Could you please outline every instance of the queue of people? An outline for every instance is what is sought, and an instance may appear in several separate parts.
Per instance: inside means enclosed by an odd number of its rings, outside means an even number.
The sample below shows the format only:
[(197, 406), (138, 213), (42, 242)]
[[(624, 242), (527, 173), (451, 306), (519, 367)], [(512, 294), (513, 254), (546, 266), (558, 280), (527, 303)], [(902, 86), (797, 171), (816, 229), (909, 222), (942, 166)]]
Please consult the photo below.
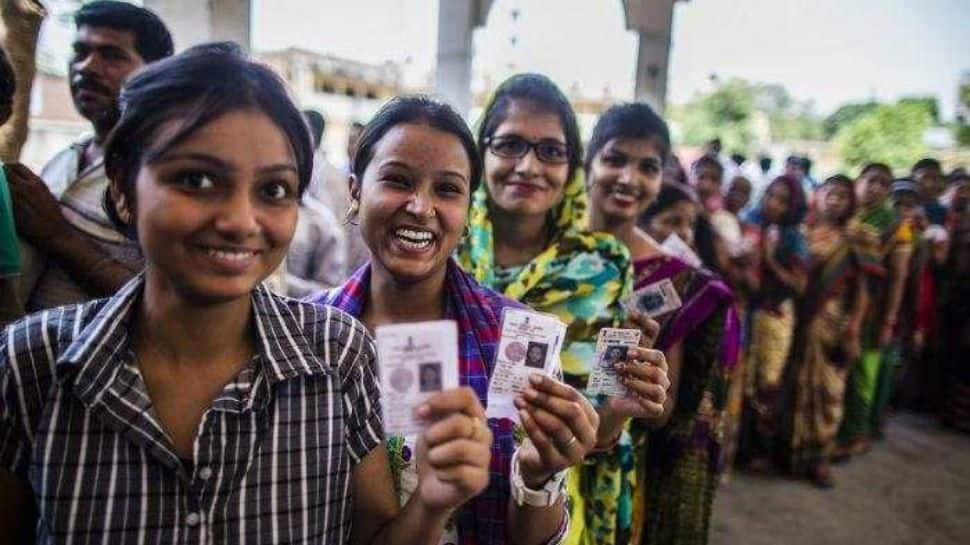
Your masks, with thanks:
[[(228, 43), (202, 44), (175, 55), (168, 29), (152, 11), (121, 2), (99, 0), (80, 7), (69, 80), (75, 105), (94, 132), (58, 155), (37, 175), (21, 164), (2, 165), (0, 204), (12, 229), (2, 230), (0, 373), (0, 534), (24, 543), (157, 543), (706, 544), (715, 492), (732, 464), (758, 472), (776, 466), (828, 488), (834, 484), (831, 462), (863, 454), (882, 432), (892, 400), (939, 411), (953, 427), (970, 428), (970, 377), (959, 357), (938, 347), (966, 343), (970, 302), (970, 175), (956, 170), (945, 183), (939, 162), (921, 161), (901, 180), (882, 164), (869, 165), (856, 180), (832, 175), (810, 196), (794, 173), (774, 178), (749, 215), (752, 183), (740, 175), (727, 178), (719, 157), (705, 154), (686, 170), (678, 162), (665, 121), (645, 103), (619, 104), (603, 112), (584, 147), (573, 107), (552, 80), (537, 74), (514, 75), (495, 89), (474, 132), (450, 106), (426, 96), (399, 96), (386, 103), (349, 142), (350, 165), (343, 174), (316, 153), (326, 123), (320, 115), (298, 110), (281, 79)], [(411, 409), (426, 426), (415, 436), (384, 434), (374, 335), (380, 326), (450, 319), (458, 326), (458, 385)], [(554, 315), (567, 326), (557, 374), (535, 374), (513, 404), (519, 420), (487, 415), (504, 310), (530, 309)], [(614, 365), (626, 397), (587, 394), (601, 329), (637, 329), (642, 341)], [(626, 304), (632, 293), (660, 284), (671, 287), (679, 304), (652, 316)], [(15, 77), (1, 56), (4, 81)]]

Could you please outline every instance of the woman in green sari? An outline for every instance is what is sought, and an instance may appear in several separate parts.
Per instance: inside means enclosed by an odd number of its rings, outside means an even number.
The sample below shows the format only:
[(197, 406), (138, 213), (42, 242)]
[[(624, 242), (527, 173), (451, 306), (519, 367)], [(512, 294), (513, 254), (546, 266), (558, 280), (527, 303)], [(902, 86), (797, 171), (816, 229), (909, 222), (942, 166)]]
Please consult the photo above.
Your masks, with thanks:
[[(553, 313), (569, 326), (561, 357), (565, 381), (583, 390), (594, 363), (596, 337), (602, 327), (620, 327), (626, 319), (620, 300), (631, 290), (632, 269), (626, 247), (611, 235), (585, 231), (587, 202), (581, 167), (582, 150), (576, 117), (565, 96), (546, 76), (524, 73), (506, 80), (496, 91), (484, 112), (478, 134), (486, 178), (473, 195), (469, 235), (459, 252), (460, 262), (482, 284), (542, 312)], [(599, 403), (600, 423), (596, 452), (567, 477), (571, 523), (568, 544), (609, 545), (626, 542), (631, 523), (633, 471), (632, 446), (626, 427), (631, 417), (654, 417), (662, 414), (669, 384), (664, 356), (656, 351), (654, 365), (628, 365), (619, 373), (638, 396)], [(635, 316), (641, 329), (650, 327), (644, 318)]]
[(845, 397), (845, 413), (839, 433), (839, 446), (832, 457), (840, 460), (868, 451), (871, 438), (878, 436), (882, 417), (890, 396), (899, 360), (898, 351), (893, 342), (896, 335), (896, 324), (901, 304), (912, 251), (913, 232), (911, 222), (900, 220), (889, 202), (889, 196), (892, 174), (888, 166), (874, 162), (863, 169), (855, 185), (860, 207), (851, 223), (875, 230), (878, 238), (870, 257), (881, 265), (880, 274), (867, 282), (870, 305), (861, 329), (861, 356), (851, 371)]

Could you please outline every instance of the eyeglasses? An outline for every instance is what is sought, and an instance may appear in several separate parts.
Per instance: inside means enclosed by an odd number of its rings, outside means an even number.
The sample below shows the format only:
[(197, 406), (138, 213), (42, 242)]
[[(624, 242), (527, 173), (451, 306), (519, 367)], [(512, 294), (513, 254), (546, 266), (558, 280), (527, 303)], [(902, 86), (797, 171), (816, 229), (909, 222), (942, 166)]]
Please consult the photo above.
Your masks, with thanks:
[(569, 162), (569, 155), (566, 144), (552, 139), (541, 140), (533, 142), (517, 135), (506, 135), (502, 136), (485, 138), (484, 144), (496, 156), (509, 159), (519, 159), (525, 157), (531, 149), (540, 161), (551, 164), (564, 164)]

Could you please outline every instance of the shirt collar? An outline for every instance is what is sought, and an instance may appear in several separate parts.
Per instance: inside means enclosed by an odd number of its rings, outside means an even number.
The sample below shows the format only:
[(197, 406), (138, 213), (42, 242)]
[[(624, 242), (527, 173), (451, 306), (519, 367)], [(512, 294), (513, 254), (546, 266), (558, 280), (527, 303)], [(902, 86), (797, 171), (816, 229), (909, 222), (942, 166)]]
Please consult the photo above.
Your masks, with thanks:
[[(57, 377), (62, 380), (69, 374), (75, 372), (74, 390), (82, 400), (96, 401), (108, 387), (119, 366), (126, 360), (129, 347), (131, 318), (144, 287), (144, 274), (140, 273), (113, 296), (105, 300), (61, 354), (56, 361)], [(302, 313), (322, 311), (306, 304), (295, 308), (284, 298), (273, 294), (261, 283), (252, 292), (252, 307), (257, 338), (256, 355), (266, 379), (271, 384), (303, 375), (330, 374), (334, 373), (316, 353), (307, 334), (301, 324)]]

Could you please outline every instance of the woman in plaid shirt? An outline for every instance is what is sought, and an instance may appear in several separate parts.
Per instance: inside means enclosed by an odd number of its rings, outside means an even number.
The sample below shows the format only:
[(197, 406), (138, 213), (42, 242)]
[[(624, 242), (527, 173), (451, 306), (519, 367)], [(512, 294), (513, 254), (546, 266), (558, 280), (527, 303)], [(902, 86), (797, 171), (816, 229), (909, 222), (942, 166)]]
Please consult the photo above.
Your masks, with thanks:
[(491, 435), (467, 395), (441, 399), (424, 413), (430, 418), (449, 417), (428, 429), (428, 444), (435, 457), (420, 477), (424, 492), (401, 509), (396, 501), (383, 438), (373, 344), (363, 327), (344, 312), (275, 296), (260, 284), (283, 260), (297, 221), (298, 201), (310, 177), (312, 152), (307, 128), (279, 79), (266, 68), (246, 60), (231, 43), (196, 47), (145, 69), (129, 81), (122, 94), (122, 115), (105, 152), (112, 185), (105, 202), (114, 222), (141, 244), (147, 268), (111, 298), (44, 311), (9, 326), (0, 338), (0, 533), (18, 542), (65, 543), (223, 543), (246, 544), (315, 543), (435, 543), (450, 512), (487, 485)]

